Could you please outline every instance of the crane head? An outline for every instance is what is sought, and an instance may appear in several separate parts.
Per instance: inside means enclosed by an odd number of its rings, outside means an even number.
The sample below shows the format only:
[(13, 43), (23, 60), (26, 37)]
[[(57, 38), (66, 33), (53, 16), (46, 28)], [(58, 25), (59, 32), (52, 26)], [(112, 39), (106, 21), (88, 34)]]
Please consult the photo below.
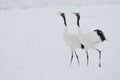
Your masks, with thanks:
[(61, 12), (57, 12), (60, 13), (58, 15), (62, 16), (64, 21), (65, 26), (67, 26), (66, 20), (65, 13)]
[(58, 12), (58, 16), (59, 15), (63, 17), (65, 16), (65, 13), (61, 12)]
[(74, 12), (73, 13), (77, 18), (77, 26), (80, 27), (79, 21), (80, 19), (80, 13)]
[(80, 18), (80, 13), (74, 12), (72, 13), (74, 14), (78, 17), (79, 16)]

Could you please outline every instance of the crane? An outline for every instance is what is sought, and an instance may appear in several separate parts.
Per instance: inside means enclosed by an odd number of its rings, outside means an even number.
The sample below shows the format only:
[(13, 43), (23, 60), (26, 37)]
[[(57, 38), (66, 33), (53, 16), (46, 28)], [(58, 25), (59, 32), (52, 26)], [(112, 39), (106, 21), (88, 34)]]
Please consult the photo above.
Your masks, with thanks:
[(99, 53), (99, 67), (101, 67), (101, 51), (98, 49), (97, 48), (100, 43), (106, 40), (106, 38), (103, 32), (104, 31), (102, 31), (99, 29), (97, 29), (91, 32), (85, 33), (84, 33), (81, 31), (79, 22), (80, 18), (80, 14), (78, 13), (73, 12), (73, 13), (77, 18), (77, 25), (78, 27), (77, 28), (79, 36), (79, 40), (81, 43), (82, 44), (83, 44), (85, 52), (86, 52), (87, 58), (87, 66), (89, 62), (88, 49), (92, 48), (93, 49), (98, 51)]
[(73, 59), (73, 53), (75, 53), (78, 63), (80, 66), (79, 58), (75, 50), (79, 48), (82, 48), (84, 46), (80, 43), (79, 38), (80, 37), (76, 34), (74, 34), (68, 31), (68, 27), (66, 21), (65, 13), (61, 12), (59, 12), (59, 15), (63, 18), (65, 27), (64, 26), (64, 30), (63, 37), (64, 41), (66, 44), (67, 45), (70, 47), (71, 51), (71, 54), (70, 67)]

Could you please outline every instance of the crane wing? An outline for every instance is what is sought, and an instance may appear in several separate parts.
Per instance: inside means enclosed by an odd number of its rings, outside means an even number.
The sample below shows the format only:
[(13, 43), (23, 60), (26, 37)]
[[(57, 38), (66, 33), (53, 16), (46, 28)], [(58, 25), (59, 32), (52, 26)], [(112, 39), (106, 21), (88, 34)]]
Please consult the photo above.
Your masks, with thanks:
[(101, 40), (99, 36), (98, 36), (96, 32), (87, 32), (89, 33), (85, 33), (84, 35), (86, 39), (87, 40), (88, 40), (92, 43), (97, 43), (101, 42)]

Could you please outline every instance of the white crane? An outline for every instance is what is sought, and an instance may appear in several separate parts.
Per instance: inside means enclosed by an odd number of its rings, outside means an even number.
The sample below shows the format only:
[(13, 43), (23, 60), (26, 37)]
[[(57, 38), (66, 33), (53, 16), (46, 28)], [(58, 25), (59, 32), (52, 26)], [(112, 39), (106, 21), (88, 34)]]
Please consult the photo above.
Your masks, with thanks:
[(77, 19), (77, 26), (79, 27), (77, 27), (79, 35), (79, 39), (82, 44), (84, 45), (84, 49), (87, 55), (87, 66), (89, 62), (88, 49), (91, 48), (97, 50), (99, 53), (99, 67), (101, 67), (101, 51), (98, 49), (97, 48), (98, 45), (102, 42), (106, 40), (105, 36), (104, 35), (103, 31), (102, 31), (98, 29), (95, 30), (91, 32), (86, 33), (82, 33), (80, 29), (80, 25), (79, 22), (80, 18), (80, 14), (78, 13), (72, 13), (76, 15)]
[(83, 47), (82, 46), (82, 45), (79, 40), (79, 36), (75, 34), (69, 32), (67, 26), (66, 20), (65, 13), (59, 12), (59, 15), (63, 17), (61, 18), (63, 18), (65, 27), (64, 28), (63, 38), (65, 42), (71, 49), (71, 54), (72, 52), (70, 63), (70, 67), (73, 59), (73, 53), (75, 53), (78, 63), (80, 66), (79, 58), (75, 50), (75, 49)]

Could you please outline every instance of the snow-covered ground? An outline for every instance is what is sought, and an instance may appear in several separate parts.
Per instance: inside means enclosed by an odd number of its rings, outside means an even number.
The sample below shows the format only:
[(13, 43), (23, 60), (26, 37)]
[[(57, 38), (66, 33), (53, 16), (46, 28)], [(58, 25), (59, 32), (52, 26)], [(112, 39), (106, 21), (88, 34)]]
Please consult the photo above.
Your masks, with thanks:
[[(18, 9), (4, 10), (0, 11), (0, 80), (120, 80), (120, 69), (119, 71), (120, 65), (120, 41), (119, 43), (120, 38), (119, 33), (120, 35), (120, 5), (102, 5), (104, 6), (100, 6), (78, 7), (63, 7), (41, 8), (37, 7), (35, 8), (23, 9)], [(71, 32), (75, 32), (77, 27), (75, 23), (76, 23), (76, 17), (70, 12), (80, 12), (81, 16), (81, 28), (83, 32), (88, 32), (98, 28), (104, 31), (105, 34), (108, 40), (100, 45), (99, 48), (102, 52), (102, 66), (100, 69), (98, 66), (98, 55), (96, 51), (90, 50), (89, 49), (90, 63), (88, 67), (86, 64), (86, 56), (85, 52), (79, 49), (77, 52), (79, 56), (80, 60), (80, 66), (78, 66), (76, 58), (74, 57), (72, 66), (71, 67), (69, 66), (70, 58), (71, 55), (69, 47), (65, 45), (62, 36), (64, 29), (63, 21), (61, 17), (57, 15), (57, 11), (61, 11), (66, 13), (67, 19), (68, 24)]]
[(25, 8), (36, 7), (40, 6), (38, 7), (49, 7), (54, 6), (52, 7), (57, 6), (67, 6), (65, 5), (70, 6), (72, 5), (77, 6), (82, 6), (97, 5), (104, 5), (108, 4), (106, 5), (111, 4), (119, 4), (120, 2), (120, 0), (51, 0), (53, 1), (49, 0), (0, 0), (0, 10), (8, 9), (15, 8)]

